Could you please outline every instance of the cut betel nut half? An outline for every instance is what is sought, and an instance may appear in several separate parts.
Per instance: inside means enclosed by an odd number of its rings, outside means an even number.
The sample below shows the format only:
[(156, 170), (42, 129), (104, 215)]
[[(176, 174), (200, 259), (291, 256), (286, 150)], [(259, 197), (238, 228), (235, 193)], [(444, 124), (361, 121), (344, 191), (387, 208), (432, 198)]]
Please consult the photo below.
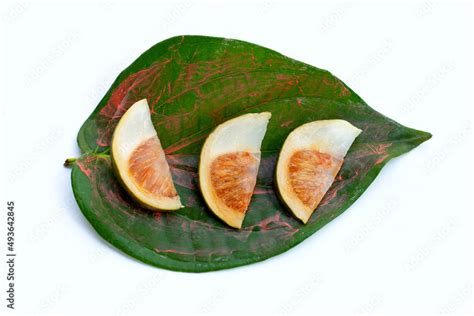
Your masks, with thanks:
[(111, 149), (113, 165), (117, 175), (124, 187), (134, 199), (144, 207), (155, 210), (175, 210), (183, 207), (178, 194), (174, 185), (169, 166), (159, 139), (152, 123), (148, 104), (146, 98), (133, 104), (120, 119), (116, 127), (113, 135)]
[(232, 227), (237, 228), (241, 227), (255, 187), (261, 157), (260, 148), (271, 114), (270, 112), (245, 114), (227, 121), (221, 124), (209, 135), (204, 144), (200, 155), (199, 172), (199, 180), (201, 191), (208, 207), (223, 221)]
[(293, 214), (305, 224), (309, 219), (332, 184), (343, 163), (344, 158), (356, 137), (360, 134), (361, 130), (355, 127), (345, 120), (336, 119), (310, 122), (297, 128), (290, 133), (284, 143), (279, 156), (276, 169), (276, 186), (280, 197)]

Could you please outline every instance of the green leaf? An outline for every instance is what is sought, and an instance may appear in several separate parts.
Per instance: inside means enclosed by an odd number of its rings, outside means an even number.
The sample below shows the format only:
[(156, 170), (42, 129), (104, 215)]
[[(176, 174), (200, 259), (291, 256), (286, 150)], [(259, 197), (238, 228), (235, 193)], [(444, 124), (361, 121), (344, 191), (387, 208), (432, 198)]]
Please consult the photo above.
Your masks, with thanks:
[[(76, 199), (84, 215), (103, 238), (129, 255), (152, 265), (173, 270), (199, 272), (230, 268), (263, 260), (281, 253), (298, 244), (343, 212), (365, 191), (387, 161), (414, 148), (431, 137), (430, 134), (405, 127), (371, 109), (365, 102), (341, 81), (328, 72), (289, 58), (269, 49), (242, 41), (198, 36), (182, 36), (168, 39), (150, 48), (121, 73), (79, 132), (78, 143), (84, 154), (74, 164), (72, 172), (72, 185)], [(207, 135), (220, 123), (244, 113), (270, 111), (272, 116), (262, 147), (263, 156), (255, 192), (241, 230), (230, 228), (218, 220), (207, 208), (200, 194), (197, 179), (197, 165), (201, 147)], [(304, 225), (292, 217), (276, 196), (273, 184), (275, 161), (282, 144), (289, 132), (301, 124), (315, 120), (342, 118), (363, 130), (351, 148), (335, 181), (308, 223)], [(132, 104), (146, 97), (152, 110), (152, 120), (167, 154), (176, 186), (186, 208), (172, 213), (151, 212), (141, 208), (126, 194), (113, 174), (109, 154), (111, 136), (120, 117)]]

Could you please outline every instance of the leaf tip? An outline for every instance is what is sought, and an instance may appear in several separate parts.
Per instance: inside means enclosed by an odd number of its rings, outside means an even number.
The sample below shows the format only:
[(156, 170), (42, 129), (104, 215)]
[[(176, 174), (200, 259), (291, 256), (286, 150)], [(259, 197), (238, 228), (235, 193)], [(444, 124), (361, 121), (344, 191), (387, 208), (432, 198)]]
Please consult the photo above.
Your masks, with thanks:
[(420, 144), (432, 138), (433, 135), (431, 133), (423, 131), (418, 131), (419, 135), (418, 137), (419, 143)]

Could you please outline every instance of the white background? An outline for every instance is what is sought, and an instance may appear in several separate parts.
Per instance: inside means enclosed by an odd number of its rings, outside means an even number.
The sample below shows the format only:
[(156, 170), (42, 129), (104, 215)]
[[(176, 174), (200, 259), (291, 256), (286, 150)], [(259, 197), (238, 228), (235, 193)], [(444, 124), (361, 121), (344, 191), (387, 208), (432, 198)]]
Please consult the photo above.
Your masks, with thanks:
[[(473, 251), (472, 109), (473, 105), (473, 22), (472, 5), (468, 3), (445, 3), (428, 0), (380, 4), (374, 2), (335, 2), (287, 4), (270, 1), (220, 5), (221, 2), (117, 3), (113, 1), (81, 2), (62, 4), (58, 2), (2, 2), (0, 15), (1, 43), (1, 123), (1, 204), (3, 210), (8, 199), (16, 202), (17, 249), (16, 312), (42, 314), (94, 313), (99, 314), (244, 313), (249, 312), (263, 314), (322, 313), (367, 314), (472, 313)], [(80, 155), (75, 140), (78, 130), (120, 71), (152, 45), (169, 37), (183, 34), (197, 34), (238, 38), (272, 48), (286, 55), (330, 71), (343, 80), (377, 110), (405, 125), (432, 132), (433, 138), (411, 152), (390, 162), (360, 199), (345, 213), (296, 248), (264, 262), (230, 270), (201, 274), (178, 273), (151, 267), (125, 256), (102, 240), (83, 217), (73, 198), (70, 183), (70, 170), (61, 166), (65, 158)], [(2, 264), (1, 312), (5, 313), (6, 265)], [(2, 217), (1, 257), (5, 251), (4, 232), (6, 217)]]

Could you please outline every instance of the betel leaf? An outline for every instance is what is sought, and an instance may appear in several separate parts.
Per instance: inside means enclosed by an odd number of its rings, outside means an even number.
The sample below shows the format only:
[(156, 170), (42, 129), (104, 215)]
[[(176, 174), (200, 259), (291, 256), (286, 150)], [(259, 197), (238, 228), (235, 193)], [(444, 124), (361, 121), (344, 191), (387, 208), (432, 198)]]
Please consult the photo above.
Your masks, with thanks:
[[(389, 160), (412, 149), (431, 137), (428, 133), (405, 127), (373, 110), (363, 100), (341, 81), (329, 72), (289, 58), (269, 49), (243, 41), (199, 36), (182, 36), (168, 39), (150, 48), (120, 74), (92, 114), (83, 125), (78, 136), (78, 143), (84, 155), (75, 161), (72, 172), (72, 186), (77, 201), (84, 215), (103, 238), (129, 255), (152, 265), (173, 270), (199, 272), (230, 268), (263, 260), (281, 253), (301, 242), (347, 209), (366, 189)], [(262, 146), (262, 159), (255, 192), (241, 230), (230, 228), (216, 218), (205, 205), (199, 190), (197, 178), (197, 167), (201, 147), (207, 135), (220, 123), (244, 113), (270, 111), (272, 115)], [(286, 136), (295, 128), (309, 121), (337, 118), (344, 119), (363, 130), (351, 148), (335, 181), (308, 223), (304, 225), (289, 214), (275, 194), (273, 179), (276, 158)], [(109, 151), (111, 136), (120, 117), (135, 102), (144, 98), (148, 100), (151, 110), (153, 123), (165, 149), (175, 183), (185, 208), (175, 212), (166, 213), (146, 211), (130, 199), (117, 180), (112, 169)]]

